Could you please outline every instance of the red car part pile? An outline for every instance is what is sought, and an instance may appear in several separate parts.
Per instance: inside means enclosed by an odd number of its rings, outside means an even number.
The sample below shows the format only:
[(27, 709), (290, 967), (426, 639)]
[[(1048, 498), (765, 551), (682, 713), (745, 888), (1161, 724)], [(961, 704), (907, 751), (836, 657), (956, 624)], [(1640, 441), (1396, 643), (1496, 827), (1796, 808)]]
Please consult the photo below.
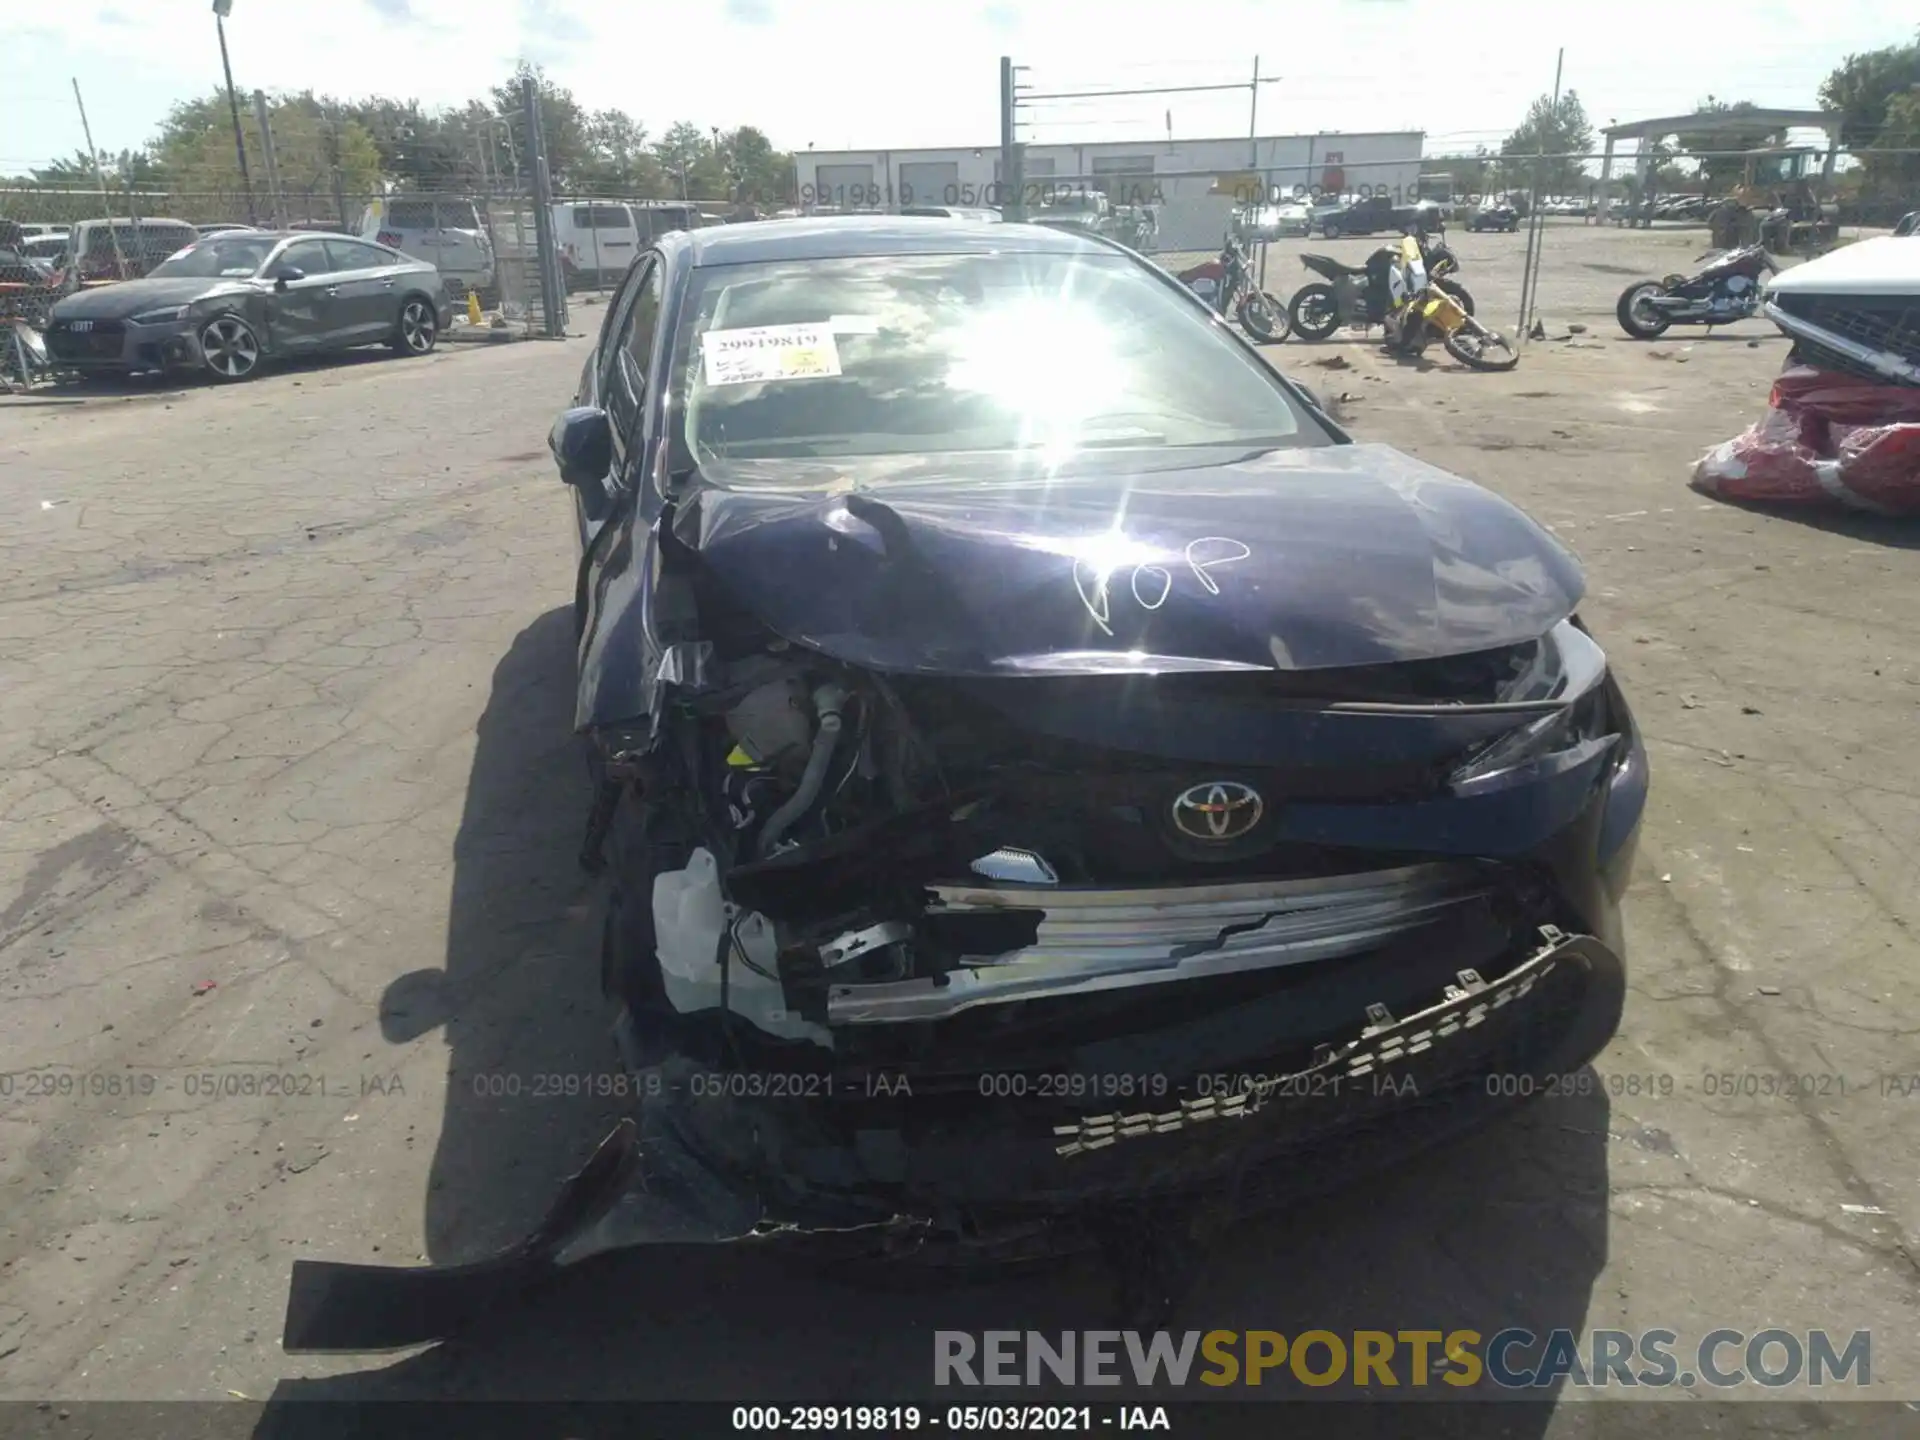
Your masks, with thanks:
[(1767, 414), (1741, 435), (1712, 448), (1696, 465), (1691, 482), (1696, 491), (1737, 501), (1835, 504), (1883, 515), (1920, 515), (1920, 388), (1880, 383), (1843, 373), (1796, 365), (1784, 370), (1773, 385)]

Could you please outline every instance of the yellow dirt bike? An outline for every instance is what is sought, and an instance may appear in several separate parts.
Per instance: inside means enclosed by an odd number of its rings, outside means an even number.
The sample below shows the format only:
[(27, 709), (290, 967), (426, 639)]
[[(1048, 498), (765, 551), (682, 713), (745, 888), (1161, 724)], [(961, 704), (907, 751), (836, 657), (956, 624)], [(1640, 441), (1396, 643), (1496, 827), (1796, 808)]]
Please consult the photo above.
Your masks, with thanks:
[(1389, 301), (1384, 321), (1387, 349), (1399, 355), (1418, 356), (1433, 338), (1438, 338), (1448, 354), (1469, 368), (1485, 371), (1507, 371), (1517, 367), (1519, 355), (1505, 336), (1479, 323), (1460, 303), (1455, 296), (1432, 281), (1418, 237), (1408, 233), (1400, 242), (1399, 253), (1388, 277)]

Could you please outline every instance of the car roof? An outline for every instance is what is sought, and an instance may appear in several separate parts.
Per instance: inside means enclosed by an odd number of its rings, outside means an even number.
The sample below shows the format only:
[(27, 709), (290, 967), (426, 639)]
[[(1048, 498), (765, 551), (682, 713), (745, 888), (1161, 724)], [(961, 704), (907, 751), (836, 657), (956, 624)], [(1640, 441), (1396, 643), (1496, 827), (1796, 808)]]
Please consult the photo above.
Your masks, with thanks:
[(994, 253), (1013, 249), (1055, 253), (1109, 253), (1111, 248), (1084, 235), (1046, 227), (935, 217), (819, 216), (680, 232), (696, 267), (787, 260), (806, 260), (920, 254)]
[(313, 240), (331, 239), (349, 240), (361, 244), (375, 244), (377, 248), (391, 248), (346, 232), (334, 230), (319, 231), (290, 229), (280, 230), (249, 230), (219, 232), (201, 237), (208, 240), (227, 239), (266, 240), (277, 241), (298, 239)]

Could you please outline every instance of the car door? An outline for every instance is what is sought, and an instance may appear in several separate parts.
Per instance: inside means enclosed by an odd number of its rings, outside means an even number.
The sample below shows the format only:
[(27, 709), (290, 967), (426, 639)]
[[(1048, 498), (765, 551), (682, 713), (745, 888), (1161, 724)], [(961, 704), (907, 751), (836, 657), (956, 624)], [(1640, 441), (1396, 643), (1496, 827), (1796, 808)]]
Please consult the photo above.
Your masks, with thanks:
[[(662, 350), (661, 317), (665, 280), (665, 261), (656, 252), (643, 257), (630, 273), (608, 327), (594, 377), (600, 406), (607, 411), (614, 439), (612, 465), (601, 486), (575, 485), (583, 547), (575, 598), (585, 657), (596, 644), (635, 655), (650, 654), (657, 648), (651, 598), (643, 592), (649, 575), (656, 571), (658, 538), (651, 527), (660, 505), (641, 470), (655, 407), (651, 402), (665, 377), (656, 374), (656, 351)], [(622, 623), (638, 624), (644, 632), (622, 638), (600, 634), (599, 617), (604, 613), (624, 617)]]
[(648, 360), (634, 361), (635, 346), (650, 347), (658, 324), (662, 274), (658, 255), (649, 254), (629, 272), (609, 309), (598, 344), (583, 371), (582, 381), (575, 404), (607, 410), (614, 435), (614, 464), (600, 485), (575, 487), (574, 495), (583, 551), (590, 549), (597, 532), (626, 488), (622, 474), (629, 440), (627, 429), (644, 404), (644, 377)]
[(315, 238), (288, 242), (269, 265), (267, 274), (291, 267), (303, 272), (300, 279), (276, 280), (266, 304), (272, 347), (286, 354), (325, 349), (342, 326), (335, 280), (325, 242)]
[(400, 257), (394, 252), (359, 241), (330, 238), (324, 242), (331, 264), (339, 322), (339, 336), (333, 343), (347, 345), (379, 343), (392, 335), (397, 324), (399, 299), (394, 268)]

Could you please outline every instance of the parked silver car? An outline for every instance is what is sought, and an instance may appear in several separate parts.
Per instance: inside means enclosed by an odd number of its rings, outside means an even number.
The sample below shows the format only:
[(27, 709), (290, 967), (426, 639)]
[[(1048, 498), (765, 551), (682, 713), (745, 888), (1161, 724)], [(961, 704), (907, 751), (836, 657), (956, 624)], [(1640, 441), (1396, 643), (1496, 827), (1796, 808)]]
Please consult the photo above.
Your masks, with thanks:
[(221, 382), (251, 379), (265, 360), (384, 343), (406, 356), (431, 352), (452, 314), (446, 287), (436, 267), (383, 246), (342, 235), (247, 231), (218, 234), (183, 248), (142, 279), (85, 290), (60, 300), (51, 311), (45, 340), (56, 365), (95, 372), (203, 367)]

